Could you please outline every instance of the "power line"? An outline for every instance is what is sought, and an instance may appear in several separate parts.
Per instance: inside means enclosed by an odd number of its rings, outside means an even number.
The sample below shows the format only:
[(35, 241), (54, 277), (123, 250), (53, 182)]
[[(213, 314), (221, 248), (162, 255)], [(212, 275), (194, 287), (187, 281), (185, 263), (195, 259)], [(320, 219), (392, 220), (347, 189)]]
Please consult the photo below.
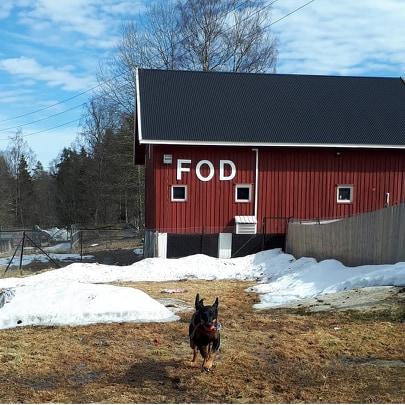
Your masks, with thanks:
[[(123, 75), (128, 72), (121, 72), (121, 73), (110, 78), (110, 79), (101, 81), (100, 83), (69, 98), (63, 99), (55, 103), (45, 107), (23, 114), (2, 120), (0, 120), (0, 123), (6, 122), (20, 118), (40, 112), (41, 112), (56, 106), (67, 102), (91, 91)], [(275, 3), (280, 0), (273, 0), (272, 2), (264, 6), (258, 10), (250, 14), (244, 19), (241, 21), (245, 21), (253, 16), (253, 15), (258, 13), (269, 7)], [(48, 118), (44, 118), (42, 119), (19, 125), (3, 129), (0, 129), (0, 133), (1, 132), (11, 129), (15, 129), (19, 127), (42, 121)], [(249, 4), (251, 0), (245, 0), (227, 12), (227, 14), (237, 10), (244, 5)], [(183, 41), (191, 37), (192, 35), (191, 33), (174, 44), (179, 44)], [(63, 113), (57, 113), (48, 117), (50, 118)], [(226, 32), (231, 28), (237, 26), (235, 24), (224, 31)], [(76, 106), (71, 109), (77, 108), (80, 106)], [(71, 110), (69, 108), (66, 112)]]
[[(306, 3), (302, 5), (285, 15), (267, 25), (266, 24), (263, 28), (264, 30), (281, 21), (291, 15), (302, 9), (315, 1), (316, 0), (311, 0)], [(254, 33), (250, 34), (253, 35)], [(249, 36), (250, 35), (246, 36), (249, 37)], [(276, 1), (278, 0), (274, 0)]]
[[(56, 126), (38, 131), (27, 134), (21, 135), (24, 137), (35, 135), (45, 132), (50, 131), (57, 128), (71, 124), (80, 120), (80, 117), (75, 119), (61, 124)], [(6, 141), (10, 140), (10, 136), (9, 138), (6, 138), (0, 139), (0, 141)]]
[[(4, 132), (9, 131), (14, 129), (18, 129), (25, 126), (42, 121), (46, 120), (53, 117), (60, 115), (86, 105), (88, 103), (86, 102), (81, 103), (81, 104), (74, 106), (70, 108), (54, 114), (29, 122), (20, 124), (12, 127), (4, 128), (0, 129), (0, 132)], [(95, 96), (92, 98), (95, 99), (101, 98), (104, 96), (102, 93), (101, 95)], [(126, 85), (121, 85), (123, 86), (118, 86), (117, 89), (123, 88)]]
[[(100, 83), (94, 86), (75, 95), (65, 99), (63, 99), (51, 105), (44, 107), (40, 109), (16, 116), (2, 120), (0, 120), (0, 123), (7, 122), (16, 119), (20, 118), (40, 112), (61, 104), (65, 103), (80, 96), (89, 92), (101, 86), (105, 83), (107, 83), (127, 73), (126, 71), (121, 73), (110, 78), (111, 79), (101, 81)], [(231, 10), (226, 13), (228, 14), (231, 12), (236, 10), (244, 4), (248, 4), (251, 0), (246, 0), (239, 4)], [(176, 43), (177, 45), (192, 35), (188, 35), (190, 36), (184, 38)], [(275, 2), (280, 0), (274, 0)]]
[(286, 18), (291, 15), (298, 11), (307, 6), (316, 0), (311, 0), (299, 7), (287, 14), (277, 20), (266, 26), (265, 27), (267, 28)]
[[(24, 114), (18, 117), (14, 117), (14, 119), (17, 118), (39, 112), (52, 107), (63, 103), (77, 97), (90, 91), (100, 86), (104, 83), (111, 81), (118, 77), (122, 76), (122, 75), (127, 72), (123, 72), (113, 77), (108, 80), (103, 81), (96, 86), (93, 87), (76, 95), (47, 107), (34, 111), (30, 113)], [(273, 22), (264, 27), (264, 29), (268, 28), (273, 25), (304, 8), (316, 0), (311, 0), (297, 8)], [(9, 129), (13, 129), (22, 126), (45, 120), (72, 110), (86, 104), (87, 103), (83, 103), (66, 110), (38, 120), (15, 127), (0, 130), (0, 132)], [(69, 124), (77, 121), (81, 118), (76, 119), (50, 128), (27, 134), (23, 135), (23, 137), (34, 135), (49, 131)], [(279, 0), (272, 0), (274, 1), (259, 9), (252, 13), (241, 21), (245, 21), (253, 15), (269, 7)], [(13, 119), (13, 118), (1, 121), (0, 122), (4, 122)], [(235, 11), (241, 4), (239, 6), (228, 12)], [(5, 139), (0, 139), (0, 141), (8, 140), (9, 138)], [(237, 25), (234, 23), (233, 27)], [(246, 4), (248, 1), (243, 2)], [(232, 26), (227, 29), (228, 31)]]
[[(125, 71), (118, 74), (107, 80), (102, 81), (97, 85), (91, 88), (77, 94), (73, 96), (62, 100), (58, 102), (40, 109), (6, 119), (0, 121), (1, 123), (24, 117), (30, 115), (43, 111), (71, 100), (76, 98), (93, 90), (121, 76), (125, 73)], [(3, 132), (14, 129), (18, 129), (18, 128), (45, 120), (62, 114), (80, 107), (87, 103), (83, 103), (58, 113), (36, 120), (26, 123), (11, 127), (0, 129), (0, 132)], [(236, 11), (240, 7), (248, 4), (251, 0), (245, 0), (227, 12), (228, 15), (231, 12)], [(54, 129), (58, 127), (52, 127), (52, 128), (37, 132), (28, 134), (23, 136), (27, 136), (32, 135)], [(186, 39), (192, 35), (190, 35), (175, 43), (179, 44)], [(269, 6), (279, 0), (275, 0), (267, 6), (263, 8), (263, 9)], [(67, 125), (66, 123), (60, 126)], [(7, 140), (5, 139), (0, 139), (0, 140)]]
[(39, 112), (40, 112), (53, 107), (71, 100), (91, 91), (100, 86), (102, 84), (98, 84), (98, 85), (86, 90), (66, 99), (64, 99), (58, 102), (40, 109), (16, 116), (3, 120), (0, 121), (0, 123), (10, 121), (19, 118), (29, 115)]
[(3, 120), (0, 121), (0, 123), (1, 123), (13, 120), (19, 118), (34, 114), (48, 109), (53, 107), (67, 102), (91, 91), (101, 86), (105, 83), (107, 83), (121, 76), (127, 72), (123, 72), (119, 74), (114, 76), (109, 79), (101, 81), (98, 85), (92, 87), (75, 95), (65, 99), (63, 99), (58, 102), (40, 109), (16, 116)]
[(72, 107), (61, 112), (56, 113), (40, 119), (29, 122), (12, 127), (11, 127), (0, 129), (0, 132), (6, 132), (14, 129), (18, 129), (22, 127), (36, 123), (42, 121), (46, 120), (53, 117), (58, 116), (65, 113), (86, 105), (86, 103), (85, 102), (78, 105)]

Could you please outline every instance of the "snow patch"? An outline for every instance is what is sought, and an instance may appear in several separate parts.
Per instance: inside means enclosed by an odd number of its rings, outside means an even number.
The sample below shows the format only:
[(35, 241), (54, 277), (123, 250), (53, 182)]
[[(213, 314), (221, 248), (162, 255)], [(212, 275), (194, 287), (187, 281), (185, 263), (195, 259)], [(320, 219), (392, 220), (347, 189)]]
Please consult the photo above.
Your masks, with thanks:
[(117, 287), (109, 285), (100, 285), (77, 283), (66, 283), (61, 281), (57, 283), (19, 286), (11, 302), (5, 304), (0, 311), (0, 329), (31, 325), (79, 325), (96, 323), (123, 322), (162, 322), (173, 321), (179, 319), (172, 312), (142, 291), (133, 288)]
[[(161, 312), (161, 308), (148, 312), (154, 300), (146, 295), (152, 301), (141, 301), (141, 305), (122, 287), (94, 284), (99, 283), (150, 281), (173, 281), (187, 279), (222, 280), (227, 279), (250, 280), (258, 282), (247, 290), (260, 294), (260, 303), (254, 306), (259, 309), (275, 307), (300, 299), (356, 288), (376, 286), (405, 286), (405, 263), (398, 263), (394, 265), (374, 265), (354, 267), (347, 267), (336, 260), (325, 260), (318, 263), (314, 258), (301, 258), (297, 260), (291, 255), (282, 253), (279, 248), (244, 257), (231, 259), (221, 259), (198, 255), (177, 259), (148, 258), (128, 266), (114, 266), (85, 263), (76, 263), (63, 268), (24, 278), (12, 278), (0, 279), (0, 288), (14, 288), (16, 292), (14, 299), (0, 310), (0, 321), (4, 325), (15, 325), (19, 319), (24, 324), (78, 324), (98, 322), (164, 320), (170, 320), (170, 314)], [(10, 312), (5, 315), (5, 307)], [(88, 299), (94, 295), (94, 299)]]

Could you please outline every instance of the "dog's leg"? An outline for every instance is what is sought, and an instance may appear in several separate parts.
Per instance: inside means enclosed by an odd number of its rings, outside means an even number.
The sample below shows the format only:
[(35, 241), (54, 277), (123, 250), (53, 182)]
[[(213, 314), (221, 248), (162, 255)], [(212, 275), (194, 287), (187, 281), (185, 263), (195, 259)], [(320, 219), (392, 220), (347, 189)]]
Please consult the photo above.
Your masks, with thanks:
[(193, 358), (191, 362), (190, 361), (190, 365), (193, 367), (196, 367), (197, 365), (197, 360), (196, 362), (197, 357), (197, 353), (198, 353), (197, 349), (194, 345), (193, 350)]
[(204, 346), (200, 348), (200, 350), (201, 354), (204, 359), (203, 364), (202, 366), (203, 370), (208, 372), (212, 368), (211, 353), (211, 348), (209, 344), (208, 346)]
[(211, 370), (213, 366), (213, 361), (214, 363), (216, 353), (214, 352), (210, 352), (207, 359), (206, 359), (204, 368), (206, 371), (210, 371)]

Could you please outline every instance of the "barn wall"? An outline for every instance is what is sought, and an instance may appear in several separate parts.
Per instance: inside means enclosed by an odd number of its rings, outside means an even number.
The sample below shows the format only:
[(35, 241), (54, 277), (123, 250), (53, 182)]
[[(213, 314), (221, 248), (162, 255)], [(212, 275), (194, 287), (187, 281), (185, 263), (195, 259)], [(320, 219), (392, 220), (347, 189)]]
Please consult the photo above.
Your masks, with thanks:
[[(189, 147), (155, 146), (154, 161), (155, 181), (154, 190), (156, 205), (156, 212), (155, 225), (160, 232), (177, 233), (217, 233), (233, 226), (233, 219), (235, 215), (253, 215), (254, 203), (234, 203), (235, 184), (254, 184), (254, 176), (255, 159), (254, 152), (244, 149), (207, 148)], [(197, 163), (203, 159), (209, 160), (214, 164), (215, 172), (214, 178), (210, 181), (206, 182), (201, 181), (196, 177), (195, 170)], [(237, 176), (231, 181), (219, 181), (219, 163), (219, 159), (231, 159), (237, 166)], [(176, 184), (187, 185), (188, 189), (188, 202), (172, 202), (170, 197), (171, 186)], [(190, 173), (182, 173), (182, 180), (176, 180), (177, 159), (191, 159)], [(163, 164), (163, 154), (172, 154), (174, 162), (170, 165)], [(203, 176), (208, 176), (208, 168), (204, 165), (201, 172)]]
[[(383, 208), (385, 203), (385, 193), (389, 191), (391, 206), (405, 201), (405, 151), (390, 150), (288, 148), (269, 148), (259, 148), (259, 174), (258, 231), (273, 234), (281, 234), (286, 233), (287, 218), (313, 219), (318, 218), (339, 218)], [(254, 215), (254, 200), (250, 203), (234, 203), (235, 184), (255, 184), (255, 154), (250, 147), (211, 147), (160, 145), (154, 145), (150, 160), (146, 155), (147, 179), (146, 194), (147, 228), (172, 233), (215, 233), (233, 230), (235, 215)], [(195, 174), (196, 163), (202, 159), (209, 159), (215, 166), (215, 175), (211, 181), (205, 182), (198, 180)], [(230, 159), (237, 165), (237, 175), (232, 181), (219, 181), (219, 159)], [(352, 184), (354, 188), (354, 201), (350, 204), (337, 204), (336, 199), (336, 186), (340, 184)], [(188, 186), (188, 202), (170, 202), (170, 188), (172, 184), (184, 184)], [(191, 159), (191, 173), (182, 173), (182, 181), (176, 180), (176, 159)], [(172, 154), (174, 162), (170, 165), (163, 165), (163, 154)], [(264, 230), (262, 223), (266, 217)]]
[[(367, 212), (383, 208), (385, 203), (385, 193), (390, 192), (390, 205), (405, 201), (405, 151), (398, 150), (330, 149), (282, 149), (270, 148), (261, 151), (260, 170), (261, 174), (259, 195), (261, 196), (259, 206), (259, 219), (266, 216), (303, 219), (347, 217), (357, 213)], [(336, 203), (336, 185), (350, 184), (354, 186), (354, 198), (353, 203)], [(267, 233), (286, 233), (286, 221), (269, 220)]]

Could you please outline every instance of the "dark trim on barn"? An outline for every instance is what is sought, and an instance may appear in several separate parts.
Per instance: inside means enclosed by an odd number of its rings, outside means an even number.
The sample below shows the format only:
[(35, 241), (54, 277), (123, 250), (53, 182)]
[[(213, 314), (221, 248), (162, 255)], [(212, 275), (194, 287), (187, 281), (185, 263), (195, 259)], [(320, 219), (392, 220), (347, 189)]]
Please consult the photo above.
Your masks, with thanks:
[[(202, 254), (214, 257), (219, 257), (218, 240), (219, 234), (175, 234), (169, 233), (167, 236), (167, 258), (177, 258), (197, 254)], [(284, 249), (286, 236), (282, 234), (277, 235), (273, 234), (264, 235), (262, 234), (246, 235), (232, 233), (232, 242), (231, 257), (242, 257), (247, 255), (256, 253), (263, 250), (277, 248)]]

